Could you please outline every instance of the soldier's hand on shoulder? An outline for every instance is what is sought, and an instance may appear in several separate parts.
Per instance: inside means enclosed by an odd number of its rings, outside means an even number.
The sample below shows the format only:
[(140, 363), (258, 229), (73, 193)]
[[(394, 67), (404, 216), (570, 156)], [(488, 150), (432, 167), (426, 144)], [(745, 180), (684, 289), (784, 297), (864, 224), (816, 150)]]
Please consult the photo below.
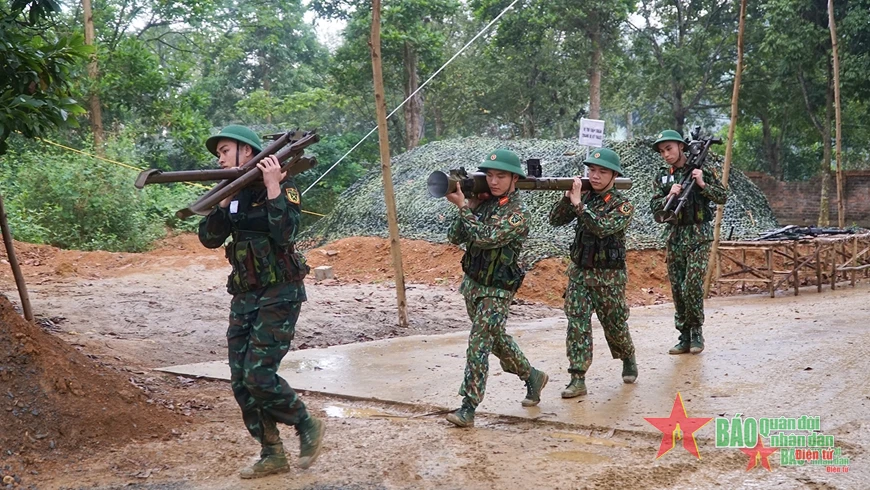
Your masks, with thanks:
[(703, 170), (701, 169), (694, 169), (692, 172), (692, 177), (695, 181), (698, 186), (703, 189), (706, 185), (705, 181), (703, 179)]
[(261, 170), (264, 184), (267, 190), (267, 199), (273, 199), (280, 195), (280, 186), (287, 173), (282, 171), (280, 163), (275, 155), (269, 155), (257, 163), (257, 167)]
[(574, 206), (582, 205), (582, 197), (583, 189), (582, 191), (583, 184), (582, 180), (578, 175), (573, 178), (572, 190), (568, 191), (567, 195)]
[(459, 208), (461, 208), (466, 205), (466, 199), (461, 189), (457, 186), (453, 192), (449, 193), (445, 196), (449, 202), (455, 205)]

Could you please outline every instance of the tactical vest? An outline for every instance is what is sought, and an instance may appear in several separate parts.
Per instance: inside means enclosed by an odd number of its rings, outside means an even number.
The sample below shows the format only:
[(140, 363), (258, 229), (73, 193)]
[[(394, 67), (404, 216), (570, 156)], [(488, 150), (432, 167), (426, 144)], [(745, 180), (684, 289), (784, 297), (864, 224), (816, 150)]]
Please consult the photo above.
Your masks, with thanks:
[[(683, 207), (677, 215), (676, 226), (685, 226), (712, 221), (713, 217), (713, 213), (709, 205), (709, 200), (701, 194), (701, 189), (695, 184)], [(674, 183), (679, 183), (682, 177), (679, 180), (674, 173), (670, 175), (674, 175)], [(667, 190), (671, 188), (668, 185)], [(673, 205), (676, 206), (677, 202)]]
[(625, 269), (626, 252), (624, 236), (611, 235), (601, 238), (586, 230), (578, 219), (575, 238), (570, 248), (570, 258), (579, 267), (585, 269)]
[(469, 246), (462, 258), (462, 269), (465, 274), (479, 284), (513, 292), (517, 292), (523, 281), (525, 273), (517, 264), (520, 250), (520, 245), (509, 244), (502, 247), (493, 249), (483, 249), (476, 246)]
[(570, 248), (570, 258), (579, 267), (585, 269), (625, 269), (626, 250), (624, 240), (612, 235), (600, 238), (585, 230), (582, 226), (578, 225), (574, 241)]
[(232, 224), (232, 242), (226, 246), (225, 254), (233, 269), (228, 278), (227, 289), (229, 293), (234, 295), (282, 283), (302, 281), (310, 270), (303, 256), (295, 252), (295, 248), (292, 244), (286, 248), (278, 245), (272, 238), (268, 226), (268, 219), (265, 200), (261, 198), (259, 206), (252, 206), (252, 191), (244, 190), (240, 192), (238, 212), (229, 214)]

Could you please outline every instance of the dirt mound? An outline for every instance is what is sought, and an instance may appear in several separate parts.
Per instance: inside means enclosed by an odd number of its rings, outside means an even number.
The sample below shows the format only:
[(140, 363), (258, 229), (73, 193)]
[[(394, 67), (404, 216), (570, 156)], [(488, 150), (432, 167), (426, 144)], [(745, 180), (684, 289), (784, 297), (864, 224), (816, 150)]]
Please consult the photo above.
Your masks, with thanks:
[[(156, 268), (182, 268), (192, 264), (200, 264), (209, 267), (221, 267), (226, 264), (222, 249), (215, 250), (207, 249), (201, 245), (196, 234), (187, 233), (167, 237), (157, 242), (153, 250), (143, 253), (120, 253), (101, 251), (64, 250), (48, 245), (40, 245), (14, 241), (16, 255), (29, 284), (68, 278), (97, 279), (124, 275)], [(12, 276), (8, 266), (5, 247), (0, 247), (0, 279), (11, 282)]]
[[(49, 246), (15, 242), (16, 251), (28, 283), (40, 284), (68, 278), (86, 278), (95, 279), (120, 276), (162, 268), (182, 268), (194, 264), (227, 268), (222, 249), (212, 250), (203, 247), (195, 234), (183, 234), (160, 240), (152, 251), (140, 254), (64, 250)], [(377, 237), (348, 237), (304, 252), (311, 268), (323, 265), (332, 266), (338, 282), (378, 283), (394, 281), (389, 239)], [(401, 239), (405, 282), (420, 284), (458, 286), (463, 276), (460, 264), (463, 251), (457, 246), (419, 240)], [(663, 250), (629, 250), (628, 255), (629, 283), (627, 289), (628, 302), (633, 306), (654, 304), (669, 301), (670, 296)], [(519, 299), (556, 306), (562, 306), (562, 295), (567, 284), (565, 273), (567, 263), (565, 258), (549, 258), (537, 262), (529, 272), (518, 294)], [(14, 291), (11, 273), (8, 267), (0, 267), (0, 284)], [(0, 262), (5, 260), (5, 253), (0, 249)]]
[(16, 455), (32, 461), (68, 450), (108, 446), (157, 437), (171, 437), (173, 428), (182, 424), (181, 418), (160, 408), (151, 406), (144, 395), (122, 375), (96, 365), (73, 347), (19, 317), (5, 296), (0, 295), (0, 428), (0, 450), (4, 457)]
[[(309, 265), (313, 268), (324, 265), (332, 266), (337, 280), (341, 282), (379, 282), (392, 281), (394, 277), (389, 239), (374, 237), (351, 237), (338, 240), (327, 245), (309, 250), (306, 254)], [(403, 240), (401, 244), (406, 282), (415, 283), (458, 286), (462, 278), (460, 262), (463, 251), (454, 245), (432, 243), (421, 240)], [(628, 302), (631, 306), (654, 304), (669, 301), (670, 296), (663, 250), (635, 250), (628, 252), (629, 283), (627, 287)], [(525, 280), (517, 295), (520, 300), (536, 302), (559, 307), (563, 302), (562, 295), (567, 285), (567, 259), (548, 258), (538, 262), (528, 272)]]

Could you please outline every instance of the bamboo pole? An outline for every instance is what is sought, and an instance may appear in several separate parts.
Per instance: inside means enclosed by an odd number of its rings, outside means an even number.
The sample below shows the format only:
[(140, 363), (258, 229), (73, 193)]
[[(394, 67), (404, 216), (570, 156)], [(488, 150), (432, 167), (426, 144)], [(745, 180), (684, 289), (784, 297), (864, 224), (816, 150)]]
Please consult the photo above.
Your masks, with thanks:
[(8, 224), (4, 205), (3, 204), (2, 196), (0, 196), (0, 227), (8, 258), (19, 293), (24, 317), (27, 321), (33, 321), (33, 315), (25, 281), (15, 254), (13, 245), (12, 236)]
[[(737, 57), (735, 75), (732, 94), (731, 115), (730, 123), (726, 145), (726, 152), (723, 167), (722, 183), (727, 191), (733, 150), (733, 144), (737, 121), (739, 93), (742, 75), (743, 55), (743, 40), (746, 12), (746, 0), (741, 0), (737, 44)], [(721, 224), (724, 212), (724, 205), (718, 205), (715, 219), (713, 240), (704, 283), (704, 298), (708, 297), (710, 292), (714, 265), (717, 261)]]
[(371, 37), (369, 44), (372, 60), (375, 101), (377, 117), (381, 165), (390, 238), (391, 252), (395, 276), (399, 322), (400, 327), (408, 327), (404, 277), (397, 219), (397, 213), (390, 167), (390, 154), (381, 57), (380, 28), (381, 0), (372, 0), (372, 16)]
[(836, 132), (836, 172), (838, 223), (839, 228), (845, 228), (845, 208), (843, 187), (842, 158), (842, 133), (840, 92), (838, 46), (834, 13), (833, 0), (828, 0), (829, 25), (832, 44), (833, 70), (834, 82), (835, 108)]

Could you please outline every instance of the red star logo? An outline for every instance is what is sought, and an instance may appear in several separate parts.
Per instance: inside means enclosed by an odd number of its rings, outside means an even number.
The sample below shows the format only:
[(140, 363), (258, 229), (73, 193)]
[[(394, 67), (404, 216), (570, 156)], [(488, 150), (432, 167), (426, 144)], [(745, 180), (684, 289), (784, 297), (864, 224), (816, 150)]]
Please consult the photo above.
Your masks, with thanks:
[(772, 447), (765, 447), (763, 444), (761, 435), (759, 433), (757, 442), (755, 446), (751, 448), (741, 448), (740, 450), (750, 457), (747, 468), (748, 471), (755, 467), (759, 460), (761, 461), (761, 466), (765, 468), (769, 471), (771, 471), (769, 459), (770, 455), (776, 452), (780, 448)]
[(680, 393), (678, 392), (669, 418), (644, 418), (650, 423), (663, 433), (662, 439), (659, 450), (656, 456), (656, 460), (675, 447), (676, 438), (682, 439), (684, 448), (699, 459), (701, 459), (699, 453), (694, 433), (709, 422), (713, 418), (688, 418), (685, 409)]

